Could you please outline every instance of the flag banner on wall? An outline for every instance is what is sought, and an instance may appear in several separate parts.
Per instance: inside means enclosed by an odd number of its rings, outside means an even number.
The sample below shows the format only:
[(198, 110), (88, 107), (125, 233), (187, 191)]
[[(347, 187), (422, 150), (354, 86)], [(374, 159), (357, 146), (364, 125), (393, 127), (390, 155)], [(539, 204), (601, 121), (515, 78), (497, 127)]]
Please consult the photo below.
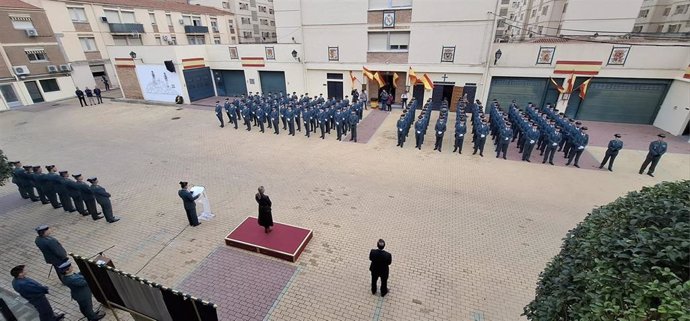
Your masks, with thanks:
[(133, 68), (135, 67), (135, 63), (133, 59), (131, 58), (114, 58), (115, 62), (115, 65), (118, 67), (126, 67)]
[(423, 83), (426, 90), (433, 90), (434, 87), (433, 82), (427, 74), (424, 74), (422, 78), (420, 79), (422, 83)]
[(565, 88), (558, 84), (553, 78), (549, 78), (552, 85), (553, 84), (554, 86), (560, 94), (564, 94), (566, 92)]
[(570, 61), (560, 60), (556, 62), (554, 70), (554, 74), (564, 74), (587, 75), (591, 75), (589, 76), (597, 75), (601, 69), (602, 61)]
[(583, 101), (585, 97), (587, 92), (588, 86), (592, 79), (592, 77), (584, 82), (579, 86), (580, 94), (579, 92), (579, 96)]
[(409, 67), (408, 76), (411, 86), (412, 85), (416, 84), (418, 79), (416, 75), (416, 74), (411, 67)]
[(374, 75), (370, 70), (365, 67), (363, 67), (363, 72), (364, 76), (368, 78), (370, 80), (374, 80)]
[(683, 78), (688, 79), (690, 79), (690, 65), (689, 65), (686, 70), (684, 75)]
[(374, 75), (374, 79), (378, 82), (379, 86), (379, 87), (383, 87), (386, 84), (379, 72), (376, 72)]
[(357, 77), (355, 76), (354, 75), (352, 71), (349, 71), (349, 73), (352, 83), (353, 88), (354, 87), (356, 80), (357, 82)]
[(205, 67), (205, 62), (204, 58), (185, 58), (187, 59), (182, 59), (183, 70), (184, 69), (188, 69), (201, 68)]
[(573, 92), (574, 88), (574, 87), (576, 76), (573, 74), (568, 82), (567, 93), (569, 94)]
[(265, 66), (265, 62), (263, 57), (240, 57), (241, 61), (242, 67), (263, 67)]
[(397, 82), (399, 78), (398, 74), (396, 73), (394, 73), (393, 76), (393, 87), (396, 88), (397, 88)]

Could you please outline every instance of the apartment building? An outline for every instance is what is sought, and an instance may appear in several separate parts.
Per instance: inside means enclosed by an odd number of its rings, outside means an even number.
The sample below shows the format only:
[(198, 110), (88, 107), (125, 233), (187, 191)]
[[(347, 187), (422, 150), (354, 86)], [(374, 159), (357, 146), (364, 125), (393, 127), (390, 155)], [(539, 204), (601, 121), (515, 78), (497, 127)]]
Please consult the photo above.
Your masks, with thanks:
[(189, 3), (213, 7), (229, 11), (236, 15), (239, 43), (276, 43), (277, 37), (273, 0), (189, 0)]
[(690, 0), (644, 0), (641, 6), (633, 29), (633, 33), (663, 33), (676, 34), (680, 36), (684, 33), (690, 32)]
[(146, 50), (143, 46), (154, 45), (172, 45), (234, 44), (238, 42), (235, 26), (235, 18), (231, 12), (210, 7), (169, 1), (147, 0), (85, 0), (77, 2), (62, 0), (24, 0), (51, 13), (46, 20), (55, 31), (59, 42), (71, 66), (74, 83), (80, 87), (104, 86), (103, 80), (107, 79), (113, 87), (118, 85), (118, 80), (106, 48), (110, 45), (128, 45), (134, 53)]
[(72, 96), (75, 89), (70, 74), (70, 68), (47, 18), (46, 12), (42, 9), (18, 0), (2, 0), (0, 4), (0, 110), (47, 101), (52, 101)]

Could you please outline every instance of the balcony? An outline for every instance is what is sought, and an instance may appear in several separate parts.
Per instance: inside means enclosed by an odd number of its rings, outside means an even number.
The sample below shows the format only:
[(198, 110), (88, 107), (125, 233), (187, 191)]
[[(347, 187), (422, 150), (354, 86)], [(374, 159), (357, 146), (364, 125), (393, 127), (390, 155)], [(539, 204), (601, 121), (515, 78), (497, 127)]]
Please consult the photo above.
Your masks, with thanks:
[(185, 25), (184, 28), (185, 29), (185, 33), (190, 34), (195, 34), (208, 33), (208, 27), (206, 26), (201, 26)]
[(143, 24), (135, 23), (108, 23), (109, 27), (111, 33), (144, 33), (144, 29)]

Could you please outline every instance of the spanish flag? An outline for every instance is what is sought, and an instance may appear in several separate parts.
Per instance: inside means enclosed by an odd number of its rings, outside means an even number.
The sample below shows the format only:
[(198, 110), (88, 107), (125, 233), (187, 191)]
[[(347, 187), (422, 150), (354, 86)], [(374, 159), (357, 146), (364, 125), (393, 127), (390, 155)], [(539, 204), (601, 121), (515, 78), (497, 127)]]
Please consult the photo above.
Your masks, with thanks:
[(396, 88), (397, 88), (397, 81), (399, 78), (398, 74), (396, 73), (394, 73), (393, 76), (393, 87)]
[(381, 76), (379, 72), (376, 72), (373, 78), (378, 82), (379, 86), (380, 87), (386, 86), (384, 85), (386, 84), (385, 82)]
[(565, 88), (560, 85), (552, 78), (550, 78), (550, 80), (551, 82), (561, 95), (562, 94), (566, 92)]
[(575, 74), (572, 74), (570, 80), (568, 81), (568, 85), (566, 93), (572, 93), (574, 89), (575, 78), (576, 78)]
[(373, 80), (374, 79), (374, 75), (370, 70), (365, 67), (363, 67), (363, 72), (364, 76), (368, 78), (369, 80)]
[(416, 83), (418, 79), (415, 73), (411, 67), (409, 67), (408, 75), (409, 81), (410, 79), (410, 84), (413, 85)]
[(433, 90), (434, 86), (432, 81), (427, 74), (424, 74), (422, 78), (420, 79), (422, 83), (423, 83), (426, 90)]
[(587, 75), (592, 76), (598, 74), (600, 69), (601, 69), (602, 61), (570, 61), (560, 60), (556, 62), (554, 70), (554, 74), (566, 74)]
[(585, 97), (587, 92), (588, 86), (592, 78), (591, 78), (583, 82), (579, 87), (580, 91), (579, 96), (583, 101)]
[(352, 71), (349, 71), (350, 76), (352, 83), (353, 88), (355, 84), (355, 83), (357, 80), (356, 75), (355, 77)]

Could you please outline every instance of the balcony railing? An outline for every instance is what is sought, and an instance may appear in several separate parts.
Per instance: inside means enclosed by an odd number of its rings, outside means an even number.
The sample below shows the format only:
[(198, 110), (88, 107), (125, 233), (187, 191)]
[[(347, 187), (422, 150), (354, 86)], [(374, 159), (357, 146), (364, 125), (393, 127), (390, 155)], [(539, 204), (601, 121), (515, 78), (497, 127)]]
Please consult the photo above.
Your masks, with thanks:
[(184, 26), (185, 30), (185, 33), (208, 33), (208, 27), (206, 26), (200, 26), (186, 25)]
[(143, 24), (135, 23), (108, 23), (109, 27), (111, 33), (144, 33), (144, 29)]

